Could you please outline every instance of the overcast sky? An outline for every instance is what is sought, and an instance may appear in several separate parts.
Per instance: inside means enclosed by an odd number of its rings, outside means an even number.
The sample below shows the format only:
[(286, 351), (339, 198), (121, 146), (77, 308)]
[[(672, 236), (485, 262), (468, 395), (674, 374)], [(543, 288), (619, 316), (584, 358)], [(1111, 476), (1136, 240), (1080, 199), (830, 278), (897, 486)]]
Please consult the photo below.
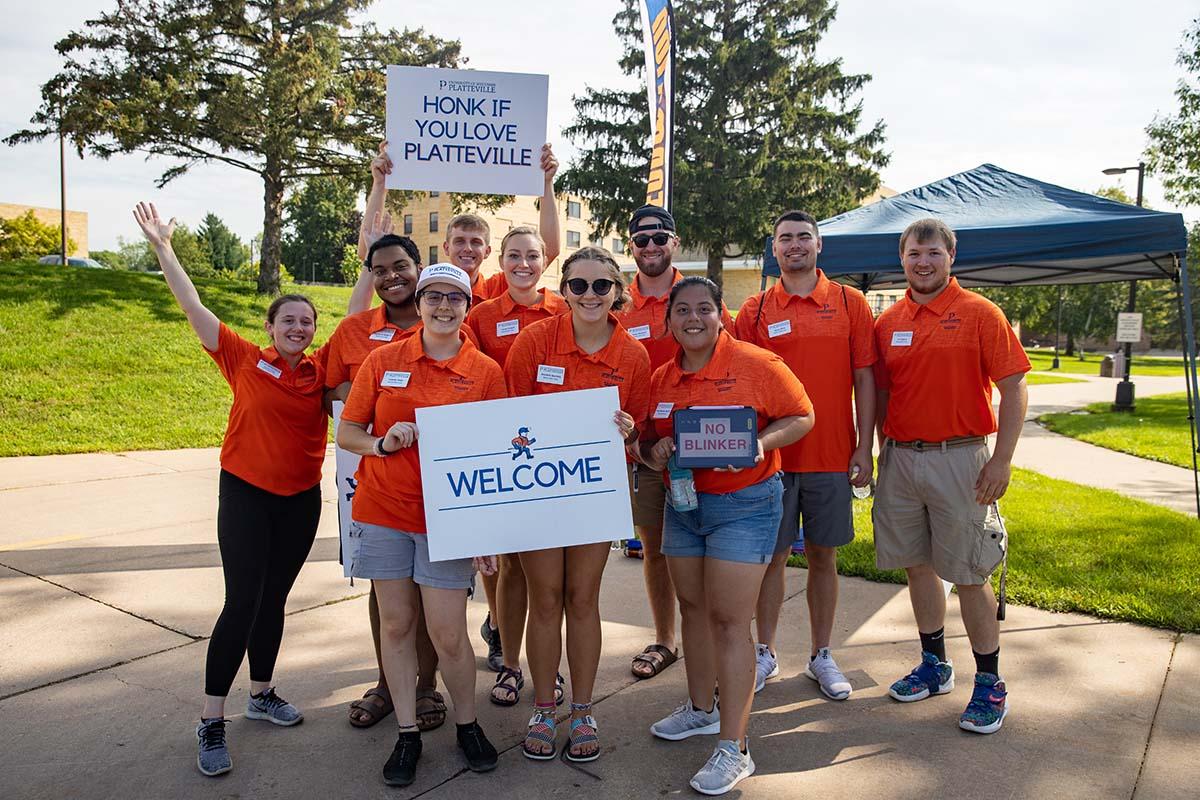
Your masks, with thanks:
[[(883, 183), (900, 192), (987, 162), (1055, 184), (1090, 192), (1115, 182), (1134, 195), (1133, 174), (1114, 179), (1100, 174), (1104, 167), (1136, 165), (1146, 143), (1144, 129), (1156, 114), (1175, 113), (1174, 87), (1183, 74), (1174, 62), (1183, 31), (1200, 10), (1186, 0), (1011, 0), (1007, 4), (913, 0), (903, 3), (844, 0), (820, 53), (842, 59), (846, 70), (874, 76), (862, 95), (866, 120), (884, 119), (891, 162), (882, 172)], [(460, 39), (471, 68), (550, 74), (550, 138), (564, 162), (573, 150), (558, 133), (573, 117), (572, 96), (588, 85), (613, 86), (626, 81), (615, 64), (620, 48), (610, 23), (619, 6), (611, 0), (526, 0), (518, 18), (508, 12), (516, 4), (477, 0), (381, 0), (370, 15), (380, 27), (421, 27), (441, 37)], [(225, 166), (201, 166), (159, 191), (152, 182), (171, 162), (134, 155), (102, 160), (68, 154), (68, 208), (89, 212), (91, 249), (113, 248), (118, 238), (139, 236), (129, 210), (138, 199), (147, 199), (194, 228), (206, 212), (213, 211), (246, 239), (262, 228), (262, 186), (252, 175)], [(0, 28), (0, 51), (5, 69), (0, 75), (0, 138), (24, 126), (39, 104), (40, 87), (60, 66), (52, 44), (111, 2), (74, 0), (34, 3), (0, 0), (0, 18), (20, 22)], [(58, 143), (48, 142), (0, 149), (0, 202), (58, 207)], [(1182, 211), (1190, 222), (1200, 218), (1200, 208), (1175, 208), (1164, 202), (1158, 182), (1148, 178), (1145, 199), (1156, 208)]]

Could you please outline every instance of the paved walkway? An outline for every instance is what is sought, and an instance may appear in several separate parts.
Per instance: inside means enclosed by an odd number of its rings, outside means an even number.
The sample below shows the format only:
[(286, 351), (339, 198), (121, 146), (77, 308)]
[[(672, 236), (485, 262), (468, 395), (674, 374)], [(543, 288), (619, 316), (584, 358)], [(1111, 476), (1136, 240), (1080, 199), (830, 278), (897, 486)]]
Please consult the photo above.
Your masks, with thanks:
[[(348, 727), (344, 707), (374, 681), (363, 586), (340, 578), (331, 487), (316, 546), (290, 598), (288, 628), (277, 676), (282, 693), (306, 710), (306, 724), (287, 730), (245, 720), (239, 713), (248, 683), (244, 669), (230, 700), (233, 773), (215, 781), (197, 774), (193, 733), (205, 647), (223, 592), (215, 538), (216, 450), (0, 459), (0, 732), (0, 798), (172, 798), (337, 796), (458, 798), (597, 795), (604, 797), (692, 796), (686, 781), (709, 753), (711, 737), (671, 744), (653, 739), (645, 729), (687, 695), (679, 665), (652, 681), (637, 683), (628, 672), (629, 658), (650, 641), (638, 562), (612, 557), (601, 596), (605, 645), (595, 694), (605, 756), (584, 770), (524, 759), (517, 750), (528, 715), (529, 689), (517, 709), (500, 709), (483, 700), (479, 718), (503, 752), (499, 770), (485, 777), (465, 772), (449, 727), (427, 735), (418, 782), (406, 792), (385, 789), (378, 774), (395, 734), (392, 720), (364, 732)], [(912, 618), (903, 587), (844, 578), (834, 647), (856, 693), (845, 704), (826, 701), (800, 672), (807, 646), (804, 571), (790, 569), (781, 636), (782, 672), (755, 701), (750, 733), (758, 772), (733, 795), (747, 798), (854, 797), (922, 798), (986, 793), (998, 797), (1180, 798), (1194, 798), (1199, 779), (1200, 639), (1132, 625), (1012, 606), (1002, 634), (1006, 677), (1013, 692), (1013, 711), (1000, 734), (985, 738), (960, 732), (955, 723), (967, 699), (967, 669), (953, 695), (907, 706), (889, 700), (885, 687), (913, 665)], [(949, 655), (963, 666), (972, 660), (954, 602), (947, 623)], [(1046, 389), (1085, 391), (1070, 385), (1034, 387), (1035, 411), (1048, 403)], [(477, 629), (486, 607), (472, 601), (469, 622)], [(492, 677), (478, 672), (480, 699)]]

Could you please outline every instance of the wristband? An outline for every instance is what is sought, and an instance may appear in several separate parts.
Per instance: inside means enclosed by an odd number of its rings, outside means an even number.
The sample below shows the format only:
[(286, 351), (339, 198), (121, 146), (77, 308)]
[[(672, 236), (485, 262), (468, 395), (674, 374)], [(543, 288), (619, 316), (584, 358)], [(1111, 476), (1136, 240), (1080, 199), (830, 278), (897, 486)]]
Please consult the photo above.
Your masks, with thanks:
[(374, 453), (380, 457), (386, 457), (392, 454), (392, 451), (386, 451), (383, 446), (385, 437), (378, 437), (375, 441), (373, 447)]

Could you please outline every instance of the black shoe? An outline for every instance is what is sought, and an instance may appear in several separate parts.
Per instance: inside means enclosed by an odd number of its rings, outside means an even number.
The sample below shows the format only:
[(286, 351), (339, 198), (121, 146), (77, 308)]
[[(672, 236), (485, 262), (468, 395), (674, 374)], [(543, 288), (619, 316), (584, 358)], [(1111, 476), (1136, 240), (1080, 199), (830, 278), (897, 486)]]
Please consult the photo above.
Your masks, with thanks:
[(408, 786), (415, 780), (417, 762), (421, 754), (422, 744), (419, 732), (400, 732), (394, 749), (383, 769), (384, 783), (390, 786)]
[(499, 673), (503, 668), (503, 657), (501, 640), (498, 628), (491, 628), (490, 613), (485, 619), (480, 630), (481, 637), (488, 646), (487, 665), (491, 671)]
[(484, 734), (477, 721), (468, 724), (457, 726), (457, 738), (459, 747), (463, 750), (470, 770), (476, 772), (485, 772), (494, 769), (498, 762), (498, 754), (496, 750)]

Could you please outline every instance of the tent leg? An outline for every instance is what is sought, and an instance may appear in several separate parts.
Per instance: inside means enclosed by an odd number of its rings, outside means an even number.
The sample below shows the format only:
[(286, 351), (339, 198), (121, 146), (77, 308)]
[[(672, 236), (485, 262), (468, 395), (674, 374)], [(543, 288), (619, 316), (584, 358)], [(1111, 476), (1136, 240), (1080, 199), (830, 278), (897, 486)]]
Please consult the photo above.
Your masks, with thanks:
[(1184, 366), (1187, 402), (1188, 406), (1188, 420), (1193, 468), (1193, 475), (1196, 499), (1197, 517), (1200, 520), (1200, 470), (1197, 463), (1197, 439), (1200, 435), (1196, 411), (1197, 395), (1197, 370), (1194, 321), (1191, 309), (1190, 282), (1185, 258), (1180, 263), (1180, 269), (1178, 273), (1177, 296), (1179, 302), (1181, 337), (1184, 350)]

